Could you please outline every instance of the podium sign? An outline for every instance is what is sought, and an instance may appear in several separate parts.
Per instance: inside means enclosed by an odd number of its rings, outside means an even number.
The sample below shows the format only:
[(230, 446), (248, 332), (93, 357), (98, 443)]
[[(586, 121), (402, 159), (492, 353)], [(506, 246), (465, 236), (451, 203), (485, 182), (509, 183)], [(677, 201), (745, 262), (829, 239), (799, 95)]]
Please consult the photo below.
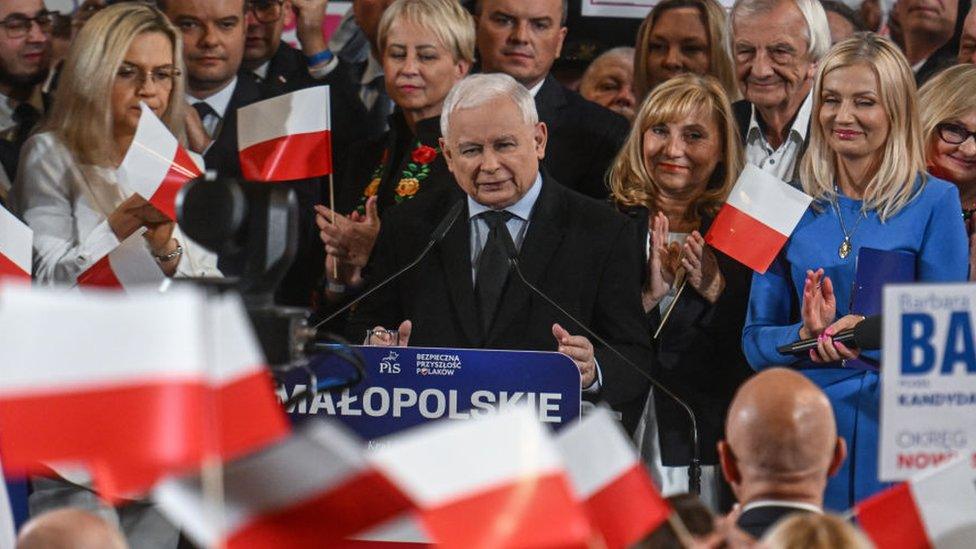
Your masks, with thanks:
[[(557, 429), (580, 416), (580, 375), (575, 363), (565, 355), (552, 352), (424, 348), (412, 347), (353, 347), (365, 358), (366, 378), (356, 387), (340, 392), (321, 392), (310, 401), (303, 400), (286, 410), (294, 422), (309, 416), (326, 415), (336, 417), (365, 439), (373, 440), (422, 423), (439, 419), (462, 420), (488, 413), (509, 405), (529, 405), (536, 409), (540, 421)], [(337, 372), (349, 372), (351, 367), (333, 354), (325, 354), (313, 359), (310, 366), (320, 381)], [(294, 370), (284, 380), (278, 391), (279, 399), (283, 402), (306, 389), (308, 373)]]
[(976, 317), (976, 284), (914, 284), (884, 286), (884, 298), (881, 421), (880, 425), (879, 476), (884, 481), (908, 480), (926, 469), (943, 464), (961, 455), (976, 468), (976, 338), (973, 328)]

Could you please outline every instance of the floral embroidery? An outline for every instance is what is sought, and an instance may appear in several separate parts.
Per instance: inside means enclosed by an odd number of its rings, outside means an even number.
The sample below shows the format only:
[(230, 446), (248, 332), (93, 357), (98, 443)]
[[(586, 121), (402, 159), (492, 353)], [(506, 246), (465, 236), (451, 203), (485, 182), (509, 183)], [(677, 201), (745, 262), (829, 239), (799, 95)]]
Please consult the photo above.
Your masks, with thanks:
[(418, 179), (412, 178), (406, 178), (400, 180), (396, 189), (397, 198), (402, 198), (400, 197), (409, 198), (416, 194), (420, 187), (420, 183)]
[[(411, 198), (418, 193), (422, 186), (423, 181), (430, 176), (430, 165), (441, 152), (439, 148), (432, 147), (422, 144), (418, 139), (410, 155), (410, 160), (402, 171), (400, 179), (394, 190), (394, 200), (398, 204)], [(381, 161), (372, 174), (370, 182), (364, 190), (360, 203), (356, 210), (365, 215), (365, 204), (368, 199), (378, 193), (379, 187), (384, 175), (389, 156), (388, 148), (384, 153)]]

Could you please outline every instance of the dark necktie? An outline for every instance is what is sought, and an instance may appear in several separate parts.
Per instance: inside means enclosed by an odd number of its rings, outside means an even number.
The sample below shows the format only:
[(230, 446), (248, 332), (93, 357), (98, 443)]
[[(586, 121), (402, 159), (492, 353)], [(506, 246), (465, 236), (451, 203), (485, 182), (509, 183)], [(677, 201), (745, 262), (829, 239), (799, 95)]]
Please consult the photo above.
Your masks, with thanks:
[(216, 112), (208, 103), (204, 101), (200, 101), (193, 104), (192, 106), (197, 112), (202, 123), (208, 115), (218, 116)]
[(515, 216), (506, 211), (489, 211), (479, 214), (489, 227), (489, 234), (479, 259), (475, 286), (478, 308), (484, 332), (486, 336), (493, 323), (507, 280), (510, 268), (508, 250), (515, 248), (505, 222)]

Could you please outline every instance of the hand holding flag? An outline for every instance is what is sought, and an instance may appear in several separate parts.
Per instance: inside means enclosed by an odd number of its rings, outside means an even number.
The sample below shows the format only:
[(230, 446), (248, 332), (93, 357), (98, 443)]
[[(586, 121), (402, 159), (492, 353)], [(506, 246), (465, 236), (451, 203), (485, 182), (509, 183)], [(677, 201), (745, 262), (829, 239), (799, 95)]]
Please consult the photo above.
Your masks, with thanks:
[(175, 199), (179, 191), (186, 182), (200, 176), (201, 172), (186, 150), (181, 146), (169, 130), (144, 102), (141, 115), (135, 136), (118, 170), (118, 177), (121, 184), (133, 192), (139, 194), (171, 220), (175, 220)]

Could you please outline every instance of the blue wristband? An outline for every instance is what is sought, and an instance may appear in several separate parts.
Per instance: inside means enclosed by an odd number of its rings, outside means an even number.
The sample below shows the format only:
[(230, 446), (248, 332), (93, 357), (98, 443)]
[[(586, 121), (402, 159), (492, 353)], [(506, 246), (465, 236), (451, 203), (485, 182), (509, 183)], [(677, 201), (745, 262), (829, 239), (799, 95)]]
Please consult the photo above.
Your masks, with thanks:
[(313, 67), (325, 62), (327, 62), (333, 59), (334, 55), (328, 48), (318, 53), (310, 56), (306, 56), (306, 60), (309, 67)]

